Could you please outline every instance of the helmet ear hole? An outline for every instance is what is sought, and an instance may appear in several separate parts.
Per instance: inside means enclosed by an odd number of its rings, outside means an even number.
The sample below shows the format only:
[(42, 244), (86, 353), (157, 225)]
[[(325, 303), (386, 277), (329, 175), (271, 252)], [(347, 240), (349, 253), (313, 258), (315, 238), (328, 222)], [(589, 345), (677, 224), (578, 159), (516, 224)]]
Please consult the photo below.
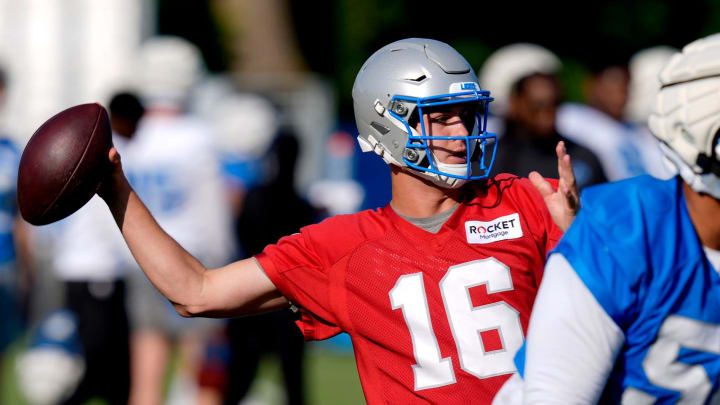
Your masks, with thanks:
[(720, 139), (720, 127), (715, 133), (712, 138), (711, 145), (715, 145), (717, 146), (709, 148), (711, 154), (702, 153), (698, 153), (696, 163), (701, 169), (703, 173), (709, 173), (711, 172), (719, 176), (720, 176), (720, 161), (718, 161), (717, 145)]
[(720, 142), (720, 128), (715, 132), (711, 145), (716, 145), (710, 148), (711, 154), (709, 160), (709, 164), (708, 171), (711, 172), (720, 178), (720, 157), (718, 154), (718, 142)]
[(718, 145), (720, 142), (720, 126), (716, 131), (713, 137), (710, 150), (711, 150), (711, 158), (716, 161), (720, 161), (720, 155), (718, 155)]
[(409, 126), (414, 129), (415, 129), (420, 120), (419, 114), (417, 108), (414, 108), (409, 117), (407, 121)]

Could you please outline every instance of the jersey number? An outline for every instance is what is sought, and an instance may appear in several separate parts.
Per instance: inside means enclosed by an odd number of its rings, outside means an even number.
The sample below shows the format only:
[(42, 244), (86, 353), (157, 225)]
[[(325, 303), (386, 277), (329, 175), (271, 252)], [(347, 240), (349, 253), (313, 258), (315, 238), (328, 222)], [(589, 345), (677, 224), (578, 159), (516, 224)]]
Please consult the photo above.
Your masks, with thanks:
[[(713, 384), (703, 366), (699, 364), (688, 364), (678, 360), (682, 347), (702, 352), (720, 354), (720, 326), (677, 315), (672, 315), (667, 317), (661, 326), (655, 342), (649, 349), (642, 364), (648, 379), (651, 383), (664, 388), (680, 392), (681, 396), (675, 404), (698, 404), (705, 403), (711, 392)], [(655, 404), (655, 398), (632, 387), (623, 392), (622, 404)], [(716, 393), (711, 403), (715, 403), (720, 398), (720, 394)]]
[[(480, 378), (486, 378), (516, 372), (513, 357), (522, 344), (524, 338), (520, 321), (519, 312), (505, 302), (498, 302), (477, 307), (473, 306), (469, 292), (470, 287), (485, 285), (488, 294), (514, 290), (509, 267), (493, 258), (489, 258), (451, 266), (439, 284), (447, 318), (454, 338), (462, 370)], [(401, 276), (389, 294), (393, 310), (401, 309), (411, 337), (416, 364), (412, 365), (416, 391), (456, 383), (450, 357), (443, 358), (432, 327), (422, 272)], [(486, 352), (480, 333), (496, 329), (502, 343), (501, 349)]]

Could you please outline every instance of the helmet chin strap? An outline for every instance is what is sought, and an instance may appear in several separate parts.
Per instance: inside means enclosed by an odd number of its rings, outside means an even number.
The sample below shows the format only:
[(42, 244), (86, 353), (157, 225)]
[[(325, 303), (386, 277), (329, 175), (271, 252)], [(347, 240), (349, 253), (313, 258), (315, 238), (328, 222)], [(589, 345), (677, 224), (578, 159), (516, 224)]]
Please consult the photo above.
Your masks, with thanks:
[(660, 143), (660, 147), (665, 159), (664, 162), (669, 168), (678, 172), (681, 177), (691, 188), (697, 192), (707, 194), (720, 201), (720, 178), (713, 173), (701, 174), (695, 173), (691, 167), (686, 163), (682, 159), (675, 151), (671, 149), (664, 143)]
[[(430, 154), (434, 164), (436, 166), (437, 170), (441, 172), (459, 176), (467, 176), (468, 163), (456, 164), (449, 164), (440, 162), (431, 151)], [(430, 173), (436, 176), (441, 183), (435, 182), (440, 186), (453, 189), (461, 186), (467, 182), (467, 179), (463, 179)]]
[(434, 184), (443, 188), (451, 189), (455, 189), (460, 187), (465, 184), (469, 180), (445, 176), (429, 172), (421, 171), (409, 169), (416, 173), (420, 176), (429, 180)]

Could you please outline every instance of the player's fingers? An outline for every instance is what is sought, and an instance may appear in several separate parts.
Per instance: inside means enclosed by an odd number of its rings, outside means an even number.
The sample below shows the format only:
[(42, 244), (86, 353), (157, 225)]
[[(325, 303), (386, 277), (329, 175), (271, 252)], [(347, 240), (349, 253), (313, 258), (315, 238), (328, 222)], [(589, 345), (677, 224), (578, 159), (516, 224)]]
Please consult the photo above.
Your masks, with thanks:
[(569, 188), (565, 185), (559, 185), (559, 191), (565, 198), (566, 207), (570, 209), (573, 213), (577, 213), (579, 209), (579, 197), (575, 189)]
[(559, 141), (557, 145), (556, 146), (556, 154), (558, 158), (558, 160), (561, 160), (563, 156), (567, 154), (566, 149), (564, 142), (565, 141)]
[(566, 151), (564, 142), (560, 141), (556, 147), (556, 152), (558, 160), (558, 172), (560, 180), (566, 184), (571, 188), (575, 187), (575, 178), (570, 156)]
[(558, 164), (558, 171), (560, 183), (561, 183), (568, 187), (569, 189), (574, 190), (577, 188), (576, 180), (573, 169), (571, 159), (569, 155), (564, 155), (562, 159), (559, 159)]
[(563, 190), (568, 190), (568, 192), (564, 192), (562, 193), (573, 200), (568, 202), (575, 207), (579, 199), (579, 193), (578, 193), (576, 180), (573, 169), (570, 155), (566, 151), (565, 146), (563, 141), (560, 141), (556, 147), (556, 151), (558, 158), (558, 165), (559, 183)]
[(533, 171), (528, 176), (530, 180), (533, 185), (544, 198), (549, 196), (553, 194), (553, 190), (551, 185), (537, 172)]

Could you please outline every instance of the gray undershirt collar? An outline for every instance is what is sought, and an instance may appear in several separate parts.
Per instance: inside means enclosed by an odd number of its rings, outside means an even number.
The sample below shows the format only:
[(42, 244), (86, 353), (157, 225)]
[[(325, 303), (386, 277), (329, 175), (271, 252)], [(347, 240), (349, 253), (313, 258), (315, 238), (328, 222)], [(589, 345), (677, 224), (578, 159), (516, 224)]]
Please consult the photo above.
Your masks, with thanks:
[(453, 206), (452, 208), (438, 214), (428, 217), (412, 217), (404, 215), (399, 212), (393, 207), (391, 202), (390, 206), (396, 214), (412, 224), (430, 233), (436, 234), (444, 224), (456, 210), (459, 205), (459, 203)]

